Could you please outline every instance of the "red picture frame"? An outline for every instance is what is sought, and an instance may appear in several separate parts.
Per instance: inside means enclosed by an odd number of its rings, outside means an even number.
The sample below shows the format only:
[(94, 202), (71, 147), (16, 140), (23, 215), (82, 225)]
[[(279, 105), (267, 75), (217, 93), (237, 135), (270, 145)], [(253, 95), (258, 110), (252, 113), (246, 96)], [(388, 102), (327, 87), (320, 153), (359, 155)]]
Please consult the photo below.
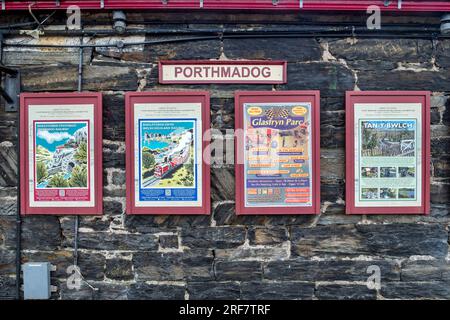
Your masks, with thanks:
[(238, 161), (238, 152), (243, 152), (244, 148), (244, 143), (236, 134), (235, 138), (235, 158), (236, 194), (236, 215), (285, 215), (308, 214), (320, 214), (320, 91), (235, 91), (235, 127), (236, 131), (244, 129), (244, 122), (243, 113), (244, 103), (279, 103), (302, 102), (307, 102), (311, 103), (311, 135), (312, 139), (311, 144), (311, 160), (313, 172), (311, 178), (313, 185), (311, 192), (312, 196), (312, 206), (299, 207), (245, 207), (244, 180), (244, 165)]
[[(429, 214), (430, 212), (430, 91), (348, 91), (346, 94), (346, 214)], [(422, 204), (419, 206), (389, 206), (371, 207), (355, 206), (355, 161), (354, 157), (355, 153), (355, 134), (354, 129), (355, 111), (354, 107), (355, 103), (418, 103), (422, 104), (422, 111), (421, 115), (422, 123), (422, 167), (421, 174), (422, 184), (421, 188), (422, 192)]]
[[(162, 84), (283, 84), (287, 82), (287, 61), (277, 60), (161, 60), (158, 64), (159, 83)], [(282, 66), (283, 69), (282, 80), (278, 81), (276, 80), (251, 80), (247, 81), (239, 80), (171, 80), (164, 80), (163, 75), (163, 65), (190, 65), (194, 66), (199, 65), (209, 65), (213, 66), (222, 65), (230, 65), (243, 66), (250, 65), (273, 66)]]
[[(103, 210), (103, 203), (102, 199), (103, 191), (102, 148), (102, 93), (21, 93), (20, 98), (20, 167), (21, 171), (20, 180), (21, 204), (21, 215), (101, 215)], [(94, 145), (94, 181), (94, 202), (92, 206), (48, 207), (39, 206), (39, 207), (30, 206), (29, 181), (30, 174), (29, 169), (29, 161), (30, 157), (28, 153), (29, 147), (28, 125), (30, 108), (38, 108), (44, 106), (54, 106), (72, 105), (93, 105)], [(83, 121), (82, 119), (78, 120), (63, 120), (62, 118), (61, 122), (77, 121)], [(89, 127), (92, 123), (88, 122), (88, 132), (90, 132)], [(41, 122), (46, 122), (46, 120), (38, 120)], [(87, 153), (89, 154), (89, 147)]]
[[(135, 130), (133, 121), (134, 117), (134, 107), (136, 103), (201, 103), (202, 135), (210, 128), (210, 96), (208, 91), (185, 91), (181, 92), (129, 92), (125, 94), (126, 120), (126, 182), (127, 186), (126, 211), (128, 215), (209, 215), (211, 210), (210, 189), (210, 167), (202, 156), (202, 206), (159, 206), (136, 207), (134, 182), (135, 168), (134, 156), (135, 152), (134, 141)], [(205, 151), (208, 141), (202, 140), (202, 154)]]

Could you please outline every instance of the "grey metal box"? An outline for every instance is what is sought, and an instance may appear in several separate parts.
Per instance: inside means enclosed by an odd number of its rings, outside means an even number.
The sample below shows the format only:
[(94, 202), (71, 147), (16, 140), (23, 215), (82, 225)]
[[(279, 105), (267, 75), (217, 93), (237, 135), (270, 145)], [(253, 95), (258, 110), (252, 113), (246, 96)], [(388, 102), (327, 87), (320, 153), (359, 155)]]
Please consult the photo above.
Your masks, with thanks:
[(24, 299), (49, 299), (51, 295), (51, 284), (50, 280), (51, 264), (47, 262), (34, 262), (30, 263), (25, 263), (22, 267), (23, 272), (24, 290)]

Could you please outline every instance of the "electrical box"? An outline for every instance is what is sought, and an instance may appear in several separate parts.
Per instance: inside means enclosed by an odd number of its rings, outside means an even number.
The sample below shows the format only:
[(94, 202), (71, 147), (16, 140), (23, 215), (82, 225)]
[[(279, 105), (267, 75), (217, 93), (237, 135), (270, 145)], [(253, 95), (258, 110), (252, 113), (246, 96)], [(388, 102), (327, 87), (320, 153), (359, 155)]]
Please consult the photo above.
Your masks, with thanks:
[(22, 267), (23, 272), (24, 290), (24, 300), (37, 299), (50, 299), (52, 289), (50, 279), (50, 273), (53, 269), (51, 264), (47, 262), (34, 262), (30, 263), (25, 263)]

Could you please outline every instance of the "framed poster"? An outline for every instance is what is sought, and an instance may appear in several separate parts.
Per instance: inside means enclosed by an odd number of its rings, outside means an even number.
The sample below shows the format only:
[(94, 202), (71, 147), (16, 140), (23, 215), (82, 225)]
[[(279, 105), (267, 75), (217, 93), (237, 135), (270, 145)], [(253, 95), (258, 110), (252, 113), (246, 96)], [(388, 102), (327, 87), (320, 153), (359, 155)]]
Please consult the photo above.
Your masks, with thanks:
[(209, 92), (142, 92), (140, 93), (126, 93), (126, 132), (127, 160), (126, 167), (128, 192), (126, 201), (128, 214), (210, 214), (210, 178), (209, 165), (203, 160), (203, 154), (207, 141), (203, 141), (203, 135), (210, 127)]
[(235, 105), (236, 147), (235, 151), (236, 197), (236, 214), (318, 214), (320, 210), (320, 137), (319, 123), (320, 119), (320, 96), (319, 91), (238, 91), (235, 95)]
[(102, 211), (102, 98), (100, 93), (21, 93), (20, 134), (21, 199), (21, 215), (41, 214), (78, 215), (100, 215)]
[(346, 99), (346, 210), (347, 214), (428, 214), (430, 210), (430, 93), (425, 91), (403, 91), (381, 92), (368, 91), (366, 92), (347, 92)]

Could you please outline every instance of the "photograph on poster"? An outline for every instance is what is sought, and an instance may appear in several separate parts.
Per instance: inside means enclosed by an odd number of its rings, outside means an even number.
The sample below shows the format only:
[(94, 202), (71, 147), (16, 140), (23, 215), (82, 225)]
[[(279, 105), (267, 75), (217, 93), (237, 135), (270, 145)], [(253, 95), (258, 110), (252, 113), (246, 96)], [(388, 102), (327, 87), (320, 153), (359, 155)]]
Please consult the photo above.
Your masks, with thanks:
[(130, 191), (130, 195), (127, 199), (127, 214), (207, 214), (209, 210), (209, 197), (206, 193), (209, 182), (209, 171), (206, 172), (207, 165), (203, 160), (203, 150), (205, 146), (202, 137), (203, 133), (209, 125), (209, 116), (206, 110), (208, 103), (207, 93), (201, 92), (153, 93), (128, 93), (126, 97), (127, 113), (127, 186)]
[(24, 171), (23, 178), (23, 186), (27, 191), (22, 203), (23, 214), (100, 214), (102, 210), (101, 199), (101, 178), (102, 174), (101, 163), (101, 94), (67, 93), (60, 94), (23, 94), (21, 99), (24, 111), (21, 115), (22, 137), (22, 144), (21, 165)]
[(312, 214), (317, 213), (319, 195), (318, 190), (320, 183), (319, 179), (318, 138), (318, 123), (319, 117), (318, 92), (284, 91), (286, 92), (236, 92), (236, 131), (242, 130), (242, 135), (237, 135), (237, 152), (242, 155), (236, 167), (236, 190), (237, 214)]
[[(428, 116), (424, 106), (427, 95), (422, 93), (416, 97), (392, 93), (393, 96), (373, 93), (355, 92), (347, 95), (347, 141), (351, 142), (347, 151), (347, 194), (348, 200), (347, 213), (415, 213), (425, 211), (425, 205), (428, 201), (426, 192), (428, 176), (427, 170), (424, 166), (429, 156), (426, 150)], [(355, 102), (351, 99), (360, 99)], [(380, 208), (379, 212), (375, 211)]]

